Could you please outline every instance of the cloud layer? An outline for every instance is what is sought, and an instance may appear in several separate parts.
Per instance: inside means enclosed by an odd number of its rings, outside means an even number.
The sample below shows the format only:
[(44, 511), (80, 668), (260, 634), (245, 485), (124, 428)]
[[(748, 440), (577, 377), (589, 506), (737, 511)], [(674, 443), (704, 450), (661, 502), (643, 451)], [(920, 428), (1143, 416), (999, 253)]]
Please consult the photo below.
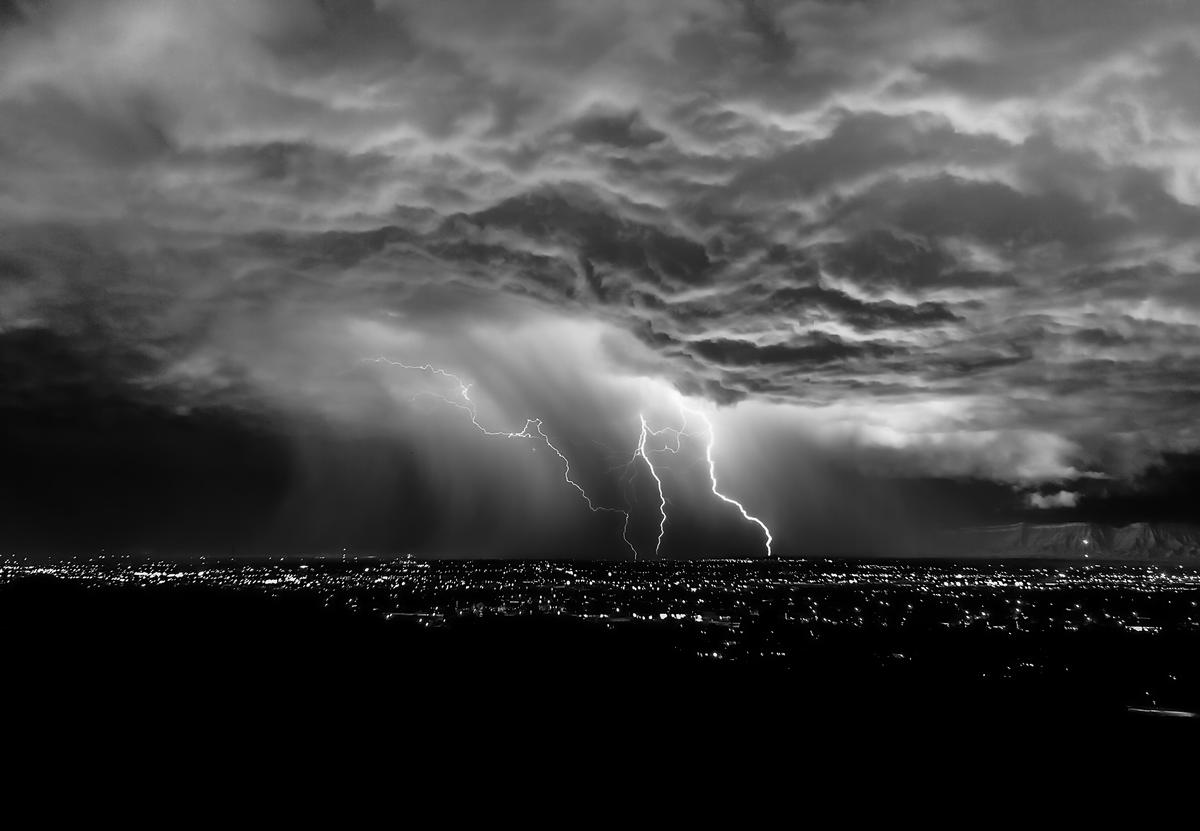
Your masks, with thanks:
[[(498, 397), (517, 387), (534, 399), (546, 360), (504, 345), (504, 331), (551, 322), (607, 333), (565, 373), (590, 379), (645, 376), (697, 399), (770, 408), (773, 438), (819, 445), (867, 473), (984, 478), (1030, 488), (1046, 482), (1134, 476), (1164, 453), (1196, 449), (1200, 350), (1200, 6), (1180, 0), (926, 0), (922, 2), (710, 0), (672, 2), (309, 0), (35, 2), (0, 2), (0, 337), (46, 328), (81, 346), (96, 367), (175, 407), (277, 403), (336, 412), (330, 378), (396, 332), (412, 337), (414, 362), (446, 357)], [(721, 417), (731, 431), (755, 421), (741, 405)], [(454, 340), (487, 331), (493, 338), (472, 351)], [(514, 417), (528, 411), (515, 399), (496, 411)], [(1032, 506), (1067, 504), (1035, 493)]]

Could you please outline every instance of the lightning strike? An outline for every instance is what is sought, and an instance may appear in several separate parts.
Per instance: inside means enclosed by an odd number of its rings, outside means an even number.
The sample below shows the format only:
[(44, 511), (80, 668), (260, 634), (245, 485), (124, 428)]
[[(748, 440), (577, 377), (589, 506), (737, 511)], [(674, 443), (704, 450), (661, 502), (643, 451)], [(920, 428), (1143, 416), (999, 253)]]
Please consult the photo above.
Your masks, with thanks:
[(667, 502), (662, 481), (657, 472), (646, 450), (646, 442), (649, 435), (659, 435), (649, 429), (644, 415), (639, 414), (641, 429), (638, 446), (634, 457), (640, 456), (644, 461), (651, 475), (655, 481), (659, 497), (659, 509), (660, 515), (659, 530), (656, 542), (655, 551), (656, 556), (660, 554), (661, 547), (665, 532), (667, 520)]
[[(714, 456), (715, 433), (711, 422), (703, 412), (679, 404), (681, 424), (678, 428), (670, 426), (652, 429), (643, 414), (639, 414), (640, 431), (636, 448), (632, 457), (625, 465), (627, 469), (640, 459), (654, 480), (658, 495), (659, 524), (655, 547), (655, 555), (660, 557), (668, 520), (668, 503), (664, 483), (651, 457), (653, 453), (666, 452), (678, 455), (681, 451), (683, 437), (691, 438), (699, 435), (688, 431), (689, 415), (703, 423), (703, 434), (705, 438), (705, 455), (711, 492), (720, 500), (736, 508), (744, 520), (758, 526), (764, 536), (767, 557), (772, 557), (773, 537), (767, 525), (759, 518), (749, 513), (742, 503), (719, 490)], [(431, 397), (467, 413), (473, 426), (485, 436), (518, 440), (529, 440), (543, 444), (558, 457), (562, 464), (564, 481), (577, 491), (590, 511), (620, 514), (623, 518), (622, 539), (637, 560), (640, 553), (628, 537), (631, 511), (596, 504), (584, 488), (573, 478), (569, 459), (551, 440), (543, 428), (543, 420), (536, 418), (528, 418), (520, 431), (491, 430), (479, 421), (477, 408), (470, 396), (471, 385), (455, 374), (430, 364), (412, 365), (382, 357), (364, 361), (447, 378), (458, 386), (458, 400), (427, 392), (418, 394)], [(648, 448), (648, 440), (664, 436), (670, 437), (662, 447)]]
[[(682, 437), (693, 435), (687, 431), (687, 412), (681, 408), (681, 426), (677, 428), (671, 427), (663, 427), (656, 430), (650, 428), (643, 414), (639, 414), (641, 429), (637, 448), (629, 464), (633, 463), (640, 457), (644, 462), (656, 484), (659, 497), (659, 531), (656, 541), (655, 554), (660, 555), (668, 519), (667, 508), (668, 501), (665, 495), (664, 485), (650, 457), (649, 452), (668, 452), (676, 455), (680, 452)], [(668, 445), (648, 451), (646, 445), (648, 437), (658, 437), (667, 434), (674, 437), (674, 446)]]
[[(695, 433), (687, 432), (688, 415), (698, 418), (704, 424), (705, 453), (711, 492), (722, 501), (737, 508), (744, 520), (758, 526), (764, 534), (767, 558), (772, 556), (773, 537), (767, 525), (759, 518), (749, 513), (741, 502), (721, 492), (718, 486), (713, 450), (715, 443), (715, 433), (711, 422), (703, 412), (685, 407), (681, 402), (679, 406), (682, 420), (681, 427), (665, 427), (655, 430), (649, 428), (644, 415), (640, 415), (641, 432), (634, 460), (641, 457), (656, 483), (660, 499), (659, 507), (660, 515), (659, 533), (655, 549), (656, 555), (660, 552), (667, 522), (667, 502), (662, 481), (650, 457), (649, 452), (667, 452), (679, 454), (683, 437), (695, 437)], [(645, 444), (650, 436), (657, 437), (667, 433), (674, 438), (674, 446), (668, 445), (648, 452)]]
[(708, 467), (712, 493), (723, 501), (736, 507), (744, 519), (758, 526), (764, 534), (766, 554), (768, 558), (772, 556), (772, 549), (773, 537), (767, 525), (759, 518), (750, 514), (741, 502), (720, 492), (718, 487), (713, 450), (715, 442), (715, 434), (710, 421), (702, 412), (691, 410), (684, 410), (698, 416), (704, 424), (707, 437), (705, 455)]
[(629, 511), (595, 504), (584, 488), (572, 477), (569, 459), (550, 439), (543, 429), (543, 421), (537, 418), (528, 418), (520, 431), (490, 430), (479, 421), (477, 408), (469, 393), (472, 385), (464, 381), (460, 376), (429, 364), (411, 365), (381, 356), (363, 361), (444, 377), (458, 385), (460, 402), (432, 393), (422, 393), (468, 413), (472, 425), (486, 437), (526, 440), (542, 443), (562, 461), (564, 481), (578, 492), (590, 511), (594, 513), (615, 513), (623, 516), (622, 539), (637, 560), (638, 552), (628, 537), (628, 529), (631, 518)]

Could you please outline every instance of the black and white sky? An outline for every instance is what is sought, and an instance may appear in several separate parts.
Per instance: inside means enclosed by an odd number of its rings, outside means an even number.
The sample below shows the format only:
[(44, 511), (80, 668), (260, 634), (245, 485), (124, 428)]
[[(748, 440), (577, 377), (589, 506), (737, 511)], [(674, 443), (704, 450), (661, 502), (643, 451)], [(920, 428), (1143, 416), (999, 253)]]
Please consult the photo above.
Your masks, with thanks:
[(1189, 0), (192, 0), (3, 0), (0, 12), (0, 545), (16, 550), (393, 550), (452, 556), (627, 555), (618, 514), (589, 511), (544, 442), (487, 437), (473, 426), (451, 379), (370, 359), (440, 367), (463, 378), (484, 427), (511, 432), (536, 417), (596, 504), (628, 510), (634, 546), (652, 556), (661, 501), (646, 464), (631, 464), (643, 414), (654, 429), (681, 425), (681, 406), (695, 412), (676, 454), (666, 433), (649, 442), (668, 504), (663, 557), (762, 553), (761, 532), (710, 491), (702, 419), (709, 419), (719, 488), (772, 528), (777, 553), (928, 553), (940, 529), (1015, 520), (1191, 520), (1200, 434), (1200, 4)]

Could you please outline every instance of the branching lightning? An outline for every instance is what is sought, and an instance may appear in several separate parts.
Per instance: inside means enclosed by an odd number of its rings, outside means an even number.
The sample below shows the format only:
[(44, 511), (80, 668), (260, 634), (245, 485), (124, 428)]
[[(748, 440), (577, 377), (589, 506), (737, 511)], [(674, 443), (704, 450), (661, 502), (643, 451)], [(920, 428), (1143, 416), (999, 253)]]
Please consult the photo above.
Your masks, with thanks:
[[(744, 520), (758, 526), (764, 536), (767, 557), (772, 556), (773, 536), (764, 521), (749, 513), (744, 504), (719, 490), (714, 456), (715, 434), (712, 423), (703, 412), (686, 407), (679, 402), (681, 422), (679, 427), (667, 426), (652, 430), (643, 413), (639, 414), (640, 432), (634, 453), (625, 465), (627, 471), (640, 459), (645, 465), (655, 483), (658, 496), (659, 523), (654, 553), (660, 556), (668, 522), (668, 503), (664, 482), (652, 458), (652, 454), (666, 452), (679, 455), (684, 438), (696, 438), (699, 434), (688, 431), (689, 417), (693, 417), (703, 424), (705, 459), (712, 494), (722, 501), (736, 508)], [(428, 396), (467, 413), (473, 426), (486, 437), (533, 441), (544, 445), (556, 455), (562, 464), (564, 481), (578, 492), (590, 511), (620, 514), (623, 518), (622, 539), (637, 560), (639, 553), (629, 538), (630, 510), (597, 505), (580, 483), (573, 478), (569, 459), (550, 439), (543, 428), (543, 420), (529, 417), (520, 431), (492, 430), (480, 422), (476, 405), (470, 396), (471, 385), (455, 374), (429, 364), (412, 365), (379, 356), (365, 361), (446, 378), (458, 386), (458, 398), (449, 398), (432, 392), (422, 392), (418, 396)], [(648, 447), (648, 440), (668, 436), (662, 447)]]
[[(660, 523), (655, 552), (660, 553), (668, 519), (666, 498), (662, 480), (648, 452), (667, 452), (679, 454), (683, 437), (693, 437), (697, 435), (687, 430), (688, 416), (694, 416), (704, 424), (705, 455), (711, 492), (722, 501), (737, 508), (744, 520), (758, 526), (764, 535), (766, 555), (772, 557), (773, 537), (767, 525), (759, 518), (749, 513), (742, 503), (719, 490), (713, 453), (715, 442), (715, 433), (711, 422), (703, 412), (685, 407), (681, 402), (679, 406), (682, 421), (680, 427), (665, 427), (654, 430), (649, 427), (644, 415), (640, 415), (641, 431), (634, 459), (641, 458), (655, 481), (659, 496)], [(673, 437), (675, 443), (647, 452), (646, 444), (649, 437), (667, 434)]]
[[(644, 416), (639, 414), (641, 429), (638, 446), (634, 457), (635, 461), (639, 455), (643, 460), (656, 484), (659, 500), (659, 509), (660, 515), (659, 530), (656, 542), (655, 554), (659, 556), (663, 539), (665, 535), (667, 521), (666, 500), (663, 483), (656, 470), (646, 450), (646, 440), (651, 435), (657, 435), (669, 428), (665, 428), (657, 432), (650, 430)], [(677, 445), (678, 447), (678, 434), (676, 434)]]
[(470, 397), (471, 384), (464, 381), (460, 376), (429, 364), (411, 365), (380, 356), (366, 361), (447, 378), (458, 386), (459, 401), (429, 392), (421, 394), (435, 398), (448, 405), (464, 411), (469, 415), (472, 425), (485, 436), (519, 440), (530, 440), (542, 443), (562, 461), (564, 481), (578, 492), (590, 511), (594, 513), (614, 513), (623, 516), (622, 538), (637, 560), (638, 551), (628, 538), (628, 529), (631, 517), (628, 510), (596, 505), (583, 487), (572, 478), (569, 460), (544, 432), (542, 419), (528, 418), (520, 431), (490, 430), (479, 421), (477, 407)]

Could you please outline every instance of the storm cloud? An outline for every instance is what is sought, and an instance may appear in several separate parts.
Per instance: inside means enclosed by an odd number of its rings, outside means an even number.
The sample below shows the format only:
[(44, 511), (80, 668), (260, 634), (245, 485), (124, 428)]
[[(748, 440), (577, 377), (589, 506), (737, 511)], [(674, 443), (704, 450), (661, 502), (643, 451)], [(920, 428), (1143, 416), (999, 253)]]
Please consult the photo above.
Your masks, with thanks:
[[(62, 344), (82, 385), (100, 378), (146, 406), (180, 414), (208, 407), (426, 436), (428, 425), (399, 414), (414, 392), (360, 365), (365, 356), (447, 364), (476, 384), (491, 416), (505, 424), (536, 415), (573, 447), (602, 491), (607, 455), (588, 461), (588, 446), (632, 451), (639, 408), (668, 407), (672, 391), (715, 406), (722, 437), (754, 431), (716, 449), (729, 480), (784, 524), (797, 467), (862, 476), (949, 478), (997, 483), (1033, 508), (1069, 508), (1086, 482), (1135, 481), (1164, 457), (1200, 449), (1200, 95), (1200, 6), (1174, 0), (884, 0), (454, 1), (360, 0), (12, 0), (0, 4), (0, 348), (30, 359), (3, 393), (10, 412), (55, 393), (29, 341)], [(776, 446), (799, 454), (782, 473)], [(815, 531), (800, 521), (794, 544)]]

